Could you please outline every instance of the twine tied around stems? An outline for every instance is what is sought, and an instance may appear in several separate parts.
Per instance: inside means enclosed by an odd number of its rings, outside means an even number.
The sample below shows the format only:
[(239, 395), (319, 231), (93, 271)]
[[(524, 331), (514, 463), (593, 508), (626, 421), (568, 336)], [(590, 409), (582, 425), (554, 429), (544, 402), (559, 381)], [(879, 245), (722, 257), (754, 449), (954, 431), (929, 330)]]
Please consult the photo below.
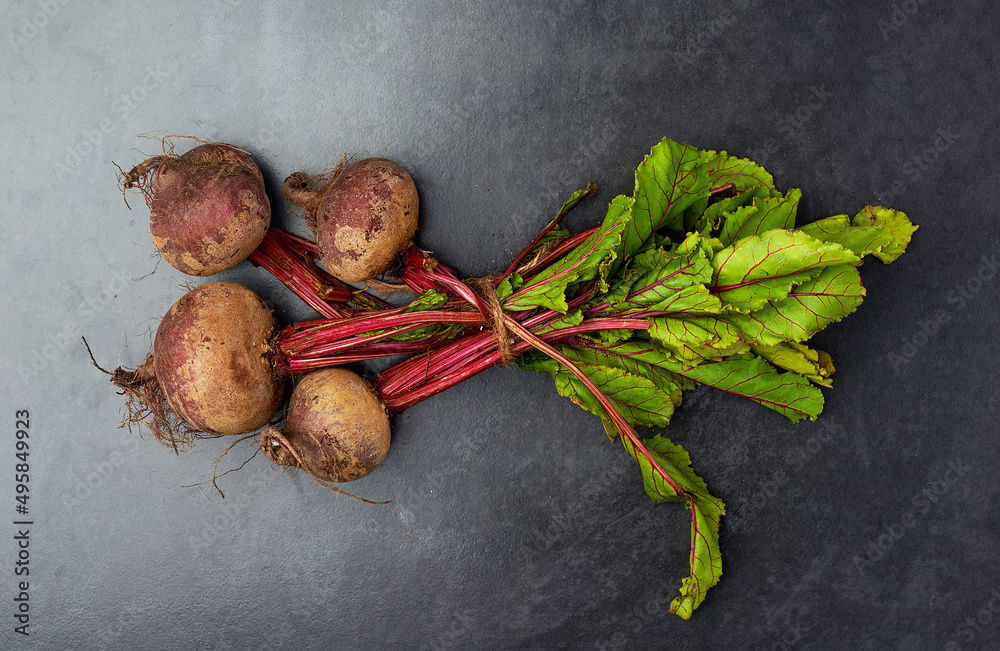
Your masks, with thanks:
[(506, 316), (495, 288), (495, 282), (501, 276), (496, 271), (483, 277), (471, 279), (468, 281), (486, 302), (488, 310), (487, 316), (496, 339), (501, 357), (500, 361), (504, 365), (511, 365), (517, 356), (513, 351), (514, 339), (506, 324)]
[[(471, 279), (467, 282), (474, 287), (487, 304), (489, 322), (495, 334), (501, 356), (501, 363), (506, 366), (512, 364), (517, 356), (514, 352), (515, 337), (507, 325), (507, 319), (496, 290), (497, 282), (503, 275), (498, 272), (492, 272), (484, 277)], [(531, 260), (522, 263), (516, 268), (516, 273), (520, 274), (533, 269), (555, 249), (560, 240), (553, 240), (542, 243)]]

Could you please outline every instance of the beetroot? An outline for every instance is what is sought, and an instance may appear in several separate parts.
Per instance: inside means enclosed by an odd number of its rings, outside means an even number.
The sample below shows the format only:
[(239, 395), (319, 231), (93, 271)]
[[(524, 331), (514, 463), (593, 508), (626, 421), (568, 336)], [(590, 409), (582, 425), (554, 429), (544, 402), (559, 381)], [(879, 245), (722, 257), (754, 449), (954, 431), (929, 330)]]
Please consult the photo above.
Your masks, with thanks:
[(392, 161), (382, 158), (367, 158), (348, 165), (338, 172), (313, 177), (300, 173), (291, 174), (285, 182), (283, 192), (289, 201), (306, 209), (310, 215), (322, 263), (335, 276), (349, 282), (365, 281), (385, 273), (399, 253), (408, 248), (417, 229), (419, 202), (415, 184), (406, 170)]
[(214, 434), (238, 434), (253, 431), (265, 425), (279, 408), (283, 395), (284, 381), (272, 366), (270, 341), (274, 333), (275, 323), (271, 312), (259, 297), (249, 289), (235, 283), (219, 282), (205, 285), (189, 292), (171, 307), (160, 323), (154, 345), (155, 372), (170, 405), (182, 418), (198, 430)]
[(272, 313), (256, 294), (242, 285), (227, 282), (205, 284), (189, 292), (174, 304), (163, 318), (156, 334), (153, 353), (144, 365), (134, 372), (115, 370), (112, 380), (128, 394), (131, 413), (129, 422), (146, 422), (159, 440), (174, 446), (190, 444), (193, 436), (242, 434), (253, 431), (265, 425), (279, 409), (284, 393), (285, 375), (273, 365), (272, 339), (276, 330)]
[(150, 229), (154, 243), (164, 258), (175, 268), (190, 275), (205, 276), (227, 269), (246, 258), (262, 242), (270, 223), (270, 205), (260, 170), (245, 151), (224, 143), (202, 144), (179, 156), (170, 153), (148, 159), (127, 173), (123, 184), (126, 189), (137, 187), (143, 191), (150, 210)]
[(260, 439), (261, 448), (267, 457), (277, 464), (301, 468), (320, 481), (347, 482), (361, 478), (373, 471), (383, 460), (390, 446), (390, 426), (386, 409), (371, 387), (362, 377), (344, 368), (336, 367), (311, 372), (304, 376), (292, 393), (287, 412), (284, 431), (270, 426), (262, 432)]

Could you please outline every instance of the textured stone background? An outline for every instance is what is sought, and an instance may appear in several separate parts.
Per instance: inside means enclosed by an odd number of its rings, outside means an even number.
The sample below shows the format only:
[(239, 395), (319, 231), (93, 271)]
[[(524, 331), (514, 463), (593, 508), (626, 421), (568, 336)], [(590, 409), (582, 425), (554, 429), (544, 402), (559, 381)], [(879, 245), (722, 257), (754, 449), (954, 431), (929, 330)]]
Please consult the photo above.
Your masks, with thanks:
[[(1000, 633), (998, 498), (998, 227), (996, 219), (1000, 10), (991, 2), (583, 2), (146, 2), (0, 1), (0, 278), (4, 319), (0, 332), (0, 509), (14, 519), (13, 419), (18, 408), (31, 411), (31, 638), (13, 634), (14, 526), (0, 527), (0, 646), (29, 643), (37, 648), (574, 649), (986, 649)], [(224, 500), (202, 483), (227, 442), (209, 441), (181, 457), (117, 428), (121, 399), (89, 363), (79, 338), (85, 334), (105, 365), (136, 365), (146, 356), (155, 324), (189, 280), (157, 259), (140, 200), (128, 210), (117, 187), (116, 170), (159, 150), (155, 137), (170, 133), (226, 141), (250, 150), (263, 167), (279, 225), (302, 230), (277, 191), (292, 170), (320, 171), (346, 153), (390, 156), (410, 170), (422, 195), (421, 243), (468, 277), (504, 267), (572, 191), (594, 180), (602, 191), (572, 218), (576, 228), (595, 223), (614, 194), (631, 192), (632, 171), (661, 136), (753, 157), (774, 173), (779, 186), (803, 189), (800, 218), (807, 221), (880, 202), (905, 211), (921, 226), (908, 253), (894, 265), (864, 264), (868, 300), (856, 313), (815, 338), (839, 367), (821, 420), (794, 426), (759, 405), (701, 391), (690, 393), (667, 433), (690, 451), (695, 467), (730, 509), (721, 529), (725, 576), (689, 623), (665, 612), (685, 572), (689, 525), (683, 508), (648, 501), (633, 463), (593, 418), (556, 394), (550, 378), (513, 369), (494, 369), (395, 418), (393, 447), (381, 470), (351, 488), (392, 505), (375, 507), (339, 497), (257, 459), (222, 481)], [(286, 322), (311, 313), (260, 270), (243, 264), (221, 275), (256, 289)], [(234, 464), (251, 456), (246, 445), (233, 451)]]

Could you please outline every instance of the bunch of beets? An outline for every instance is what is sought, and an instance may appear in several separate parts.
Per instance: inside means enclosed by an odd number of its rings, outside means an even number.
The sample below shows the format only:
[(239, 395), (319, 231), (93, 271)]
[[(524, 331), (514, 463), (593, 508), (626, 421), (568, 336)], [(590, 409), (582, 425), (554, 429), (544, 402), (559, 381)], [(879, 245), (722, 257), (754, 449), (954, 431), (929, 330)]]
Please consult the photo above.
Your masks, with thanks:
[[(692, 469), (687, 451), (663, 436), (642, 439), (634, 428), (666, 426), (684, 391), (703, 385), (751, 399), (796, 421), (818, 416), (834, 368), (829, 355), (806, 344), (812, 335), (855, 310), (865, 295), (857, 268), (869, 254), (888, 264), (903, 253), (916, 226), (901, 212), (869, 205), (852, 218), (841, 214), (795, 228), (800, 191), (779, 192), (766, 170), (748, 160), (663, 139), (636, 169), (634, 195), (613, 198), (603, 223), (573, 235), (561, 223), (566, 214), (597, 189), (593, 184), (573, 194), (552, 220), (503, 272), (467, 281), (413, 243), (419, 211), (418, 192), (408, 172), (382, 157), (360, 160), (319, 175), (291, 174), (281, 189), (286, 200), (301, 208), (314, 238), (310, 240), (271, 226), (271, 212), (262, 174), (247, 152), (223, 143), (205, 143), (177, 156), (170, 147), (124, 174), (122, 187), (142, 192), (149, 208), (152, 239), (163, 257), (178, 270), (194, 276), (212, 275), (246, 259), (274, 275), (322, 317), (278, 328), (270, 309), (250, 289), (232, 282), (210, 282), (188, 292), (169, 309), (157, 329), (152, 353), (138, 370), (115, 369), (111, 380), (127, 396), (128, 424), (143, 422), (158, 439), (179, 452), (200, 436), (257, 435), (261, 451), (274, 463), (304, 470), (326, 487), (362, 478), (381, 464), (390, 446), (390, 416), (493, 366), (508, 363), (553, 375), (558, 392), (601, 418), (607, 435), (637, 461), (646, 491), (655, 501), (684, 503), (691, 513), (690, 572), (670, 610), (688, 619), (722, 575), (718, 531), (724, 505)], [(375, 358), (410, 355), (381, 373), (373, 385), (343, 365)], [(410, 303), (396, 308), (377, 296), (405, 289), (416, 294)], [(286, 391), (291, 379), (298, 379), (286, 403)]]

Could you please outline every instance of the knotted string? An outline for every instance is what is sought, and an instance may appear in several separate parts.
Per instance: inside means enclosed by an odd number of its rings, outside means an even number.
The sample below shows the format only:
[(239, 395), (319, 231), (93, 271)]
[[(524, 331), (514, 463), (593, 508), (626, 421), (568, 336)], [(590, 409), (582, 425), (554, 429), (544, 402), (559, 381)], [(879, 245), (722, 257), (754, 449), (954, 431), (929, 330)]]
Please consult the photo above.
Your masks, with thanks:
[(500, 361), (503, 365), (510, 365), (517, 358), (513, 351), (514, 339), (506, 324), (506, 317), (495, 287), (495, 281), (499, 278), (499, 274), (495, 272), (483, 277), (472, 279), (468, 281), (478, 292), (486, 302), (488, 310), (487, 316), (496, 339), (501, 356)]

